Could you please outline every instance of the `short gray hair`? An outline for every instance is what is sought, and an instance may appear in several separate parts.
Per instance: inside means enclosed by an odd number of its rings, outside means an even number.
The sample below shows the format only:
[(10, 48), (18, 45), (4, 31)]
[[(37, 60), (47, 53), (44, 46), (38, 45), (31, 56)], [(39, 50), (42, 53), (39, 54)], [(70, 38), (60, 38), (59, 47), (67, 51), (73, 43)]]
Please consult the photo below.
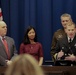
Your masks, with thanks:
[(63, 13), (65, 14), (62, 14), (60, 18), (65, 17), (69, 17), (71, 20), (71, 15), (67, 13)]

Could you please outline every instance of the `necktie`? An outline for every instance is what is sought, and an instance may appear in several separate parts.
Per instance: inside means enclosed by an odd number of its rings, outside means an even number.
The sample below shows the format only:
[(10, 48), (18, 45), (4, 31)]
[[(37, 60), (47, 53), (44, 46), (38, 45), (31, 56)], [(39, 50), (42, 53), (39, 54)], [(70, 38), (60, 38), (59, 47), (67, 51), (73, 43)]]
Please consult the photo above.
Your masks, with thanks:
[(69, 49), (71, 54), (73, 54), (72, 49), (71, 51), (72, 39), (70, 37), (69, 42)]
[(69, 45), (72, 41), (72, 40), (70, 37), (69, 41)]
[(2, 38), (4, 46), (5, 46), (6, 54), (7, 52), (8, 60), (10, 58), (10, 54), (9, 53), (7, 41), (6, 42), (5, 38)]

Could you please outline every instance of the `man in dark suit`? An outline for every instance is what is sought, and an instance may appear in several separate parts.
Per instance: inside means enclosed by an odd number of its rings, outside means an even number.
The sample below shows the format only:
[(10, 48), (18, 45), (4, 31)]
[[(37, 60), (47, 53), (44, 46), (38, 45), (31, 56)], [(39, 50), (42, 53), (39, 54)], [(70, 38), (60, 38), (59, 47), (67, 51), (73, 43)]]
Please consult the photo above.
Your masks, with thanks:
[(66, 26), (68, 23), (72, 23), (71, 15), (66, 13), (64, 13), (63, 15), (62, 13), (60, 20), (61, 18), (61, 23), (63, 27), (62, 29), (59, 29), (54, 33), (51, 46), (51, 55), (53, 60), (54, 60), (54, 56), (53, 58), (55, 51), (54, 51), (56, 47), (56, 45), (58, 40), (62, 38), (66, 35), (65, 30)]
[(54, 56), (56, 60), (65, 60), (76, 61), (76, 31), (75, 24), (73, 22), (71, 25), (67, 25), (66, 28), (65, 32), (66, 30), (66, 36), (63, 38), (59, 40), (58, 41), (56, 45), (55, 52)]
[[(7, 26), (5, 22), (4, 21), (0, 21), (0, 66), (4, 66), (9, 65), (17, 54), (17, 53), (14, 41), (13, 39), (7, 36), (6, 37), (7, 30)], [(5, 44), (6, 44), (6, 45), (5, 46)]]

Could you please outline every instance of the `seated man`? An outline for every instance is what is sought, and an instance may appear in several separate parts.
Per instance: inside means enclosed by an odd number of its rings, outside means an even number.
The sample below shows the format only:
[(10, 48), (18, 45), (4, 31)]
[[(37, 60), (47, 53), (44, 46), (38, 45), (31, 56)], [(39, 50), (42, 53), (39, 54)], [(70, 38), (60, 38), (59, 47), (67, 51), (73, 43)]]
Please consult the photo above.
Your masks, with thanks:
[(55, 51), (55, 52), (54, 56), (55, 60), (63, 60), (76, 61), (76, 33), (75, 24), (73, 22), (71, 25), (67, 25), (66, 28), (65, 33), (66, 31), (66, 36), (63, 38), (57, 41), (56, 47), (54, 51)]

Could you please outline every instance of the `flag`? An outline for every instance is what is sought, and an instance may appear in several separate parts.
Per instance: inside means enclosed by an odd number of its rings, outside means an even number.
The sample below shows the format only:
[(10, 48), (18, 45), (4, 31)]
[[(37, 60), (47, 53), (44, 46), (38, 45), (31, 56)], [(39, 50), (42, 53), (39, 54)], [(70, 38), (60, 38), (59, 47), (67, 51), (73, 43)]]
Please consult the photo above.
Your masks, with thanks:
[(2, 11), (0, 7), (0, 21), (3, 20)]
[(1, 0), (0, 2), (0, 21), (3, 20), (2, 12), (1, 5)]

